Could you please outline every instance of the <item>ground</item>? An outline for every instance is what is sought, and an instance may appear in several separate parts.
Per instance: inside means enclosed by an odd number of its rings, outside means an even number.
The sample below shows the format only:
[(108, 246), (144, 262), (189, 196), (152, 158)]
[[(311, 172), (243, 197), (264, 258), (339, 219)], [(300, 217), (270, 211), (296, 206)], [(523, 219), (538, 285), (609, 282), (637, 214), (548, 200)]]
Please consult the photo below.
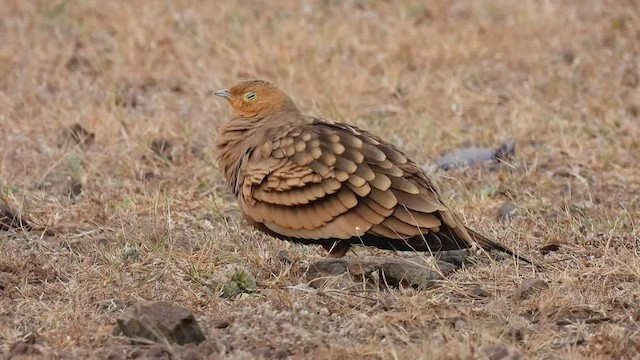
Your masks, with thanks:
[[(122, 307), (144, 300), (170, 300), (191, 308), (218, 355), (229, 358), (275, 357), (404, 359), (529, 357), (549, 359), (634, 358), (640, 348), (640, 265), (636, 222), (640, 217), (640, 16), (638, 1), (490, 1), (358, 1), (308, 0), (265, 3), (261, 1), (39, 1), (3, 0), (0, 10), (0, 200), (48, 231), (0, 231), (0, 354), (24, 337), (37, 337), (37, 351), (49, 358), (106, 358), (129, 348), (129, 340), (113, 330)], [(304, 112), (355, 124), (387, 138), (425, 166), (446, 152), (471, 146), (495, 147), (512, 138), (517, 152), (503, 165), (447, 172), (430, 167), (450, 205), (474, 228), (545, 265), (540, 270), (506, 257), (482, 258), (428, 289), (396, 288), (363, 291), (330, 281), (318, 290), (306, 287), (305, 266), (324, 257), (323, 249), (288, 244), (253, 231), (245, 225), (215, 163), (212, 140), (218, 126), (230, 117), (229, 105), (211, 92), (248, 78), (270, 79), (289, 92)], [(233, 296), (217, 285), (220, 273), (235, 265), (255, 278), (255, 290)], [(510, 221), (497, 221), (498, 208), (508, 201), (520, 208)], [(516, 289), (534, 278), (544, 284), (525, 297)], [(396, 254), (359, 248), (347, 257)]]

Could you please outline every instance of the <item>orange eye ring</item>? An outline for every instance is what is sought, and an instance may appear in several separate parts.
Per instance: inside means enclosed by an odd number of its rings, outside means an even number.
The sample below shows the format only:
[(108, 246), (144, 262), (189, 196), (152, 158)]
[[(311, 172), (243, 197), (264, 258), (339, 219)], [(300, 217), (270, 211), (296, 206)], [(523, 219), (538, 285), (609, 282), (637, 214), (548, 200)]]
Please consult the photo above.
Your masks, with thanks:
[(256, 93), (251, 91), (249, 91), (243, 95), (243, 99), (247, 102), (255, 101), (258, 97)]

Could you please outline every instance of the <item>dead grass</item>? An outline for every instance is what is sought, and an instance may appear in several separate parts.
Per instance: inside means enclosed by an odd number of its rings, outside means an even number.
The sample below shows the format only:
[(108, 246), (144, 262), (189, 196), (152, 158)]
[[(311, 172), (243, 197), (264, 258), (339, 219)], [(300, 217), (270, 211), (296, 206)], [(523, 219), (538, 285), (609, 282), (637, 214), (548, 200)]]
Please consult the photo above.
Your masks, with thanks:
[[(45, 339), (44, 350), (54, 358), (104, 357), (128, 340), (111, 333), (118, 311), (98, 305), (105, 300), (173, 300), (192, 308), (211, 338), (220, 338), (236, 348), (231, 357), (259, 356), (267, 348), (282, 348), (299, 358), (482, 358), (491, 346), (504, 347), (533, 358), (634, 358), (639, 348), (640, 263), (638, 259), (640, 98), (640, 4), (636, 1), (430, 1), (282, 1), (266, 6), (264, 2), (162, 1), (3, 1), (0, 13), (0, 197), (55, 233), (51, 238), (37, 233), (0, 233), (0, 271), (16, 275), (0, 295), (0, 352), (26, 333), (35, 331)], [(475, 227), (551, 265), (541, 273), (508, 261), (489, 262), (458, 272), (437, 288), (421, 292), (406, 289), (367, 292), (365, 297), (346, 290), (309, 292), (290, 289), (304, 281), (303, 264), (324, 255), (319, 249), (285, 244), (249, 230), (241, 221), (213, 160), (211, 135), (230, 114), (226, 103), (212, 98), (210, 91), (253, 77), (271, 79), (291, 93), (304, 111), (360, 125), (395, 141), (420, 163), (430, 162), (441, 153), (469, 144), (494, 147), (509, 137), (515, 139), (518, 153), (511, 166), (447, 174), (441, 185), (454, 208), (459, 209)], [(256, 277), (259, 292), (225, 300), (206, 282), (227, 264), (241, 264)], [(524, 277), (544, 278), (551, 287), (531, 299), (517, 300), (513, 293)], [(495, 211), (508, 198), (522, 209), (513, 222), (504, 226), (495, 221)], [(77, 123), (96, 137), (82, 142), (67, 130)], [(285, 248), (298, 263), (284, 265), (275, 254)], [(233, 319), (225, 334), (209, 325), (219, 319)], [(476, 299), (469, 291), (478, 285), (492, 296)], [(543, 256), (538, 249), (552, 242), (560, 249)], [(293, 327), (278, 325), (294, 319)]]

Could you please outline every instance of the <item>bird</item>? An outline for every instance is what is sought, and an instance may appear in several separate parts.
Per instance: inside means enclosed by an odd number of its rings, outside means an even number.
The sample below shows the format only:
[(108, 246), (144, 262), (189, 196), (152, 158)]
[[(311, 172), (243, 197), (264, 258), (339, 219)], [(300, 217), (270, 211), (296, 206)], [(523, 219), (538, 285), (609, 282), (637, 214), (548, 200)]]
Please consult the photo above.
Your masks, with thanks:
[(472, 230), (446, 205), (435, 183), (426, 172), (396, 146), (361, 128), (346, 123), (303, 114), (289, 95), (272, 83), (264, 80), (246, 80), (226, 89), (215, 91), (215, 95), (226, 99), (232, 107), (232, 118), (219, 126), (215, 138), (217, 165), (238, 202), (241, 215), (256, 229), (278, 239), (308, 245), (321, 245), (331, 258), (343, 257), (353, 245), (362, 245), (387, 250), (437, 253), (442, 251), (472, 248), (499, 251), (530, 263), (528, 259), (514, 253), (511, 249)]

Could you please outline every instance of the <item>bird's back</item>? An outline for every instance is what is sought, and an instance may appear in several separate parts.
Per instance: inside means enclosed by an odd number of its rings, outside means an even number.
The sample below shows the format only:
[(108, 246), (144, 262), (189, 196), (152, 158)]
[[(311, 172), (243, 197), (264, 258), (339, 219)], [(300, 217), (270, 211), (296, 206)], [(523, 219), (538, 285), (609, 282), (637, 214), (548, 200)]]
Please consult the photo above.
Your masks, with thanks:
[[(394, 146), (367, 132), (353, 126), (323, 119), (300, 116), (297, 122), (277, 127), (271, 126), (240, 161), (239, 182), (236, 188), (243, 213), (260, 229), (282, 239), (307, 244), (319, 244), (329, 248), (339, 244), (358, 244), (399, 251), (436, 251), (466, 248), (476, 243), (462, 224), (443, 203), (435, 187), (421, 169)], [(245, 141), (251, 143), (253, 134), (248, 134)]]

